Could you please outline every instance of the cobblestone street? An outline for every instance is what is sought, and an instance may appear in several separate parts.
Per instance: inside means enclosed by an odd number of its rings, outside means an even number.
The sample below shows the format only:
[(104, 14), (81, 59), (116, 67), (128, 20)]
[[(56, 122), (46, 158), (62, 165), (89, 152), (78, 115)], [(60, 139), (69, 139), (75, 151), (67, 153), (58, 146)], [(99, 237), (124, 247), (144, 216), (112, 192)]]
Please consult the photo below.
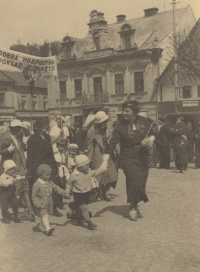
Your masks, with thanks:
[(33, 272), (39, 271), (46, 272), (54, 271), (93, 272), (120, 272), (124, 271), (129, 272), (186, 272), (200, 271), (200, 177), (200, 170), (193, 170), (194, 164), (191, 164), (185, 175), (178, 173), (175, 169), (161, 170), (151, 167), (147, 187), (147, 194), (150, 199), (149, 203), (140, 203), (140, 209), (144, 217), (136, 222), (132, 222), (127, 218), (128, 212), (126, 201), (124, 174), (120, 171), (117, 189), (110, 192), (115, 196), (114, 202), (105, 202), (101, 201), (91, 204), (90, 209), (94, 215), (93, 222), (98, 225), (97, 231), (90, 231), (86, 228), (76, 226), (75, 221), (66, 218), (67, 207), (63, 212), (64, 216), (60, 218), (50, 217), (51, 225), (57, 227), (51, 238), (35, 231), (36, 223), (29, 222), (21, 209), (20, 217), (24, 220), (22, 224), (12, 223), (8, 225), (0, 224), (0, 241), (1, 245), (0, 266), (0, 272), (24, 272), (28, 271)]

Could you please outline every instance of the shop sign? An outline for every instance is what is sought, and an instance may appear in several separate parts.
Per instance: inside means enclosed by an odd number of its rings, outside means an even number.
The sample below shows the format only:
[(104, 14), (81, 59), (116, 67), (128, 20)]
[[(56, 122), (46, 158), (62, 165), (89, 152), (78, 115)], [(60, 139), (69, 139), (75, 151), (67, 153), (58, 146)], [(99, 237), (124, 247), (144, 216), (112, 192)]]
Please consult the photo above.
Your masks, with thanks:
[(13, 117), (11, 116), (0, 116), (0, 121), (9, 122), (7, 121), (12, 121), (13, 119)]
[(183, 107), (198, 107), (198, 101), (183, 101)]

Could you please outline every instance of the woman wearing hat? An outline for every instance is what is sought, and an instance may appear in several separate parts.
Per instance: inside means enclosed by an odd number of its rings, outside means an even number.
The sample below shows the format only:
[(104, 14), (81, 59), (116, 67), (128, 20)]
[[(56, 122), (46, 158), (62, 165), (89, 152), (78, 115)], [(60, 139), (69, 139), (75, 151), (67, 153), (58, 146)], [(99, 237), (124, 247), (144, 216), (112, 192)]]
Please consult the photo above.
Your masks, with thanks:
[(138, 115), (140, 109), (137, 101), (129, 101), (122, 104), (123, 115), (123, 119), (116, 124), (112, 139), (110, 141), (107, 149), (106, 150), (107, 155), (104, 155), (104, 160), (106, 161), (114, 151), (116, 144), (120, 142), (120, 165), (126, 177), (126, 182), (127, 202), (130, 203), (130, 211), (129, 215), (131, 220), (135, 221), (142, 216), (139, 212), (138, 207), (138, 203), (141, 201), (147, 202), (148, 198), (145, 191), (149, 168), (149, 155), (148, 148), (142, 145), (142, 141), (146, 136), (150, 128), (150, 124), (148, 120), (144, 117)]
[[(100, 111), (95, 114), (94, 125), (90, 128), (87, 135), (88, 151), (87, 155), (91, 161), (92, 165), (92, 169), (97, 170), (103, 162), (103, 157), (110, 141), (112, 137), (113, 129), (113, 123), (108, 120), (108, 116), (104, 111)], [(111, 201), (111, 196), (110, 198), (109, 191), (111, 185), (115, 189), (118, 177), (118, 168), (117, 153), (114, 147), (111, 153), (108, 163), (108, 170), (97, 177), (99, 184), (99, 195), (100, 199), (103, 199), (107, 201)]]
[(0, 175), (3, 171), (2, 166), (5, 160), (13, 160), (16, 164), (17, 168), (16, 169), (16, 174), (21, 175), (19, 176), (24, 176), (26, 171), (26, 161), (22, 144), (22, 142), (20, 141), (23, 131), (22, 132), (23, 125), (21, 121), (17, 119), (15, 119), (11, 121), (9, 128), (9, 130), (3, 134), (0, 138), (0, 148), (1, 162)]

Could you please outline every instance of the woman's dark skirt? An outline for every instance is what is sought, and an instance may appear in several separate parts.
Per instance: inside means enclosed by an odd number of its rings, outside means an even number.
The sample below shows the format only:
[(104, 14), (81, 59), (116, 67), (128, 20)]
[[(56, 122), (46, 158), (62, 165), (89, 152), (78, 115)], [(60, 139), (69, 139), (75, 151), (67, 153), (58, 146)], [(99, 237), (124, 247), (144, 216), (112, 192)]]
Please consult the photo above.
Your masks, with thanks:
[(149, 200), (147, 196), (145, 191), (146, 187), (146, 183), (148, 175), (149, 169), (149, 165), (148, 167), (149, 161), (148, 152), (145, 150), (141, 150), (144, 148), (140, 148), (140, 152), (138, 153), (135, 149), (135, 156), (132, 158), (128, 157), (124, 154), (120, 154), (120, 164), (123, 171), (126, 177), (126, 185), (127, 199), (127, 203), (132, 203), (130, 204), (134, 207), (141, 201), (147, 202)]

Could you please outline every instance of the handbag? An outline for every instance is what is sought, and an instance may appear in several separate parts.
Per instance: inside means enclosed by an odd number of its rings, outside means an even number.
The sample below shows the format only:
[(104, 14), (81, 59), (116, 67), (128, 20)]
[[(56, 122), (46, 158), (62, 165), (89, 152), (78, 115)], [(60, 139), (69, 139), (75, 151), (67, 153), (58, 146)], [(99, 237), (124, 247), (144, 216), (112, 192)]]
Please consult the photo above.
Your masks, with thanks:
[(153, 135), (149, 136), (148, 136), (150, 131), (152, 127), (152, 123), (144, 139), (142, 140), (141, 145), (142, 146), (149, 148), (151, 148), (153, 146), (155, 138)]

